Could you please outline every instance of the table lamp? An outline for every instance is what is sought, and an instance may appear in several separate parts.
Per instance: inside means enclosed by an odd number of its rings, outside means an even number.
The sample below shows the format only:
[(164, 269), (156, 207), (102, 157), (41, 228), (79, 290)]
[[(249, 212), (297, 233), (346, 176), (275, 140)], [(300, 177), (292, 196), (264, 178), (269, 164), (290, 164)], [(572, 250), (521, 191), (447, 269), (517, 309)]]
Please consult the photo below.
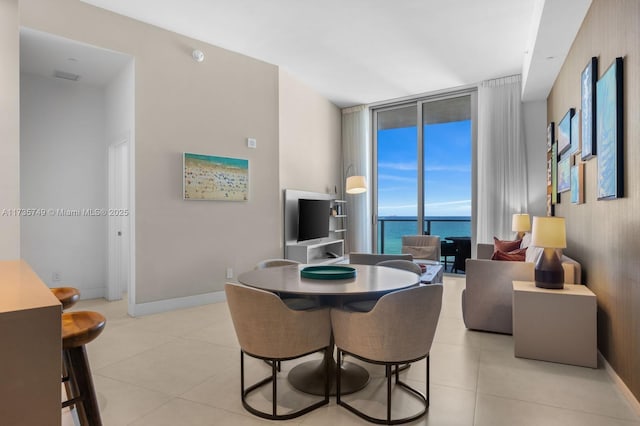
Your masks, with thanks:
[(535, 268), (535, 286), (548, 289), (562, 289), (564, 281), (564, 273), (562, 264), (557, 254), (556, 249), (561, 248), (566, 248), (566, 242), (565, 219), (560, 217), (533, 217), (532, 240), (531, 245), (544, 248), (543, 252), (536, 263)]
[(531, 227), (529, 214), (513, 214), (512, 219), (512, 231), (516, 232), (516, 239), (518, 240), (523, 238), (526, 232), (530, 231)]

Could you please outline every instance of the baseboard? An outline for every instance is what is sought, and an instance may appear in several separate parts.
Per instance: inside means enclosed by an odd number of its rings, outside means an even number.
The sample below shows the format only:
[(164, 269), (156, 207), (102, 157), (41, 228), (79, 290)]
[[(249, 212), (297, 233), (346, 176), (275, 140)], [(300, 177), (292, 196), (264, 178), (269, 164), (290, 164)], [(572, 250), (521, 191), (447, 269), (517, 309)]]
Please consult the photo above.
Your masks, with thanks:
[(80, 299), (83, 300), (105, 298), (106, 294), (106, 287), (99, 287), (97, 288), (92, 288), (88, 289), (84, 288), (79, 288), (80, 295)]
[(624, 382), (622, 380), (604, 357), (598, 350), (598, 357), (600, 362), (604, 365), (605, 369), (616, 385), (618, 389), (623, 396), (627, 401), (632, 409), (633, 409), (637, 416), (640, 416), (640, 403)]
[(175, 310), (215, 303), (225, 301), (226, 299), (224, 291), (215, 292), (183, 297), (163, 300), (138, 304), (133, 304), (133, 312), (129, 312), (129, 315), (136, 317)]

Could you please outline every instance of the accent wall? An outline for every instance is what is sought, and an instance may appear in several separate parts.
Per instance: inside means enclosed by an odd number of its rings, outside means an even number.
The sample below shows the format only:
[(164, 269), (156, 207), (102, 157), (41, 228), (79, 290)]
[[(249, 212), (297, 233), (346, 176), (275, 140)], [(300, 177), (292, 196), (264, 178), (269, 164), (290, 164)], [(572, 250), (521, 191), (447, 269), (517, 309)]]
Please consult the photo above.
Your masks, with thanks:
[(582, 263), (584, 283), (598, 296), (598, 349), (636, 398), (640, 399), (640, 217), (640, 169), (638, 165), (640, 158), (640, 46), (640, 3), (636, 0), (594, 0), (547, 99), (548, 112), (546, 121), (558, 123), (570, 107), (579, 109), (581, 104), (580, 76), (592, 56), (598, 57), (598, 79), (603, 74), (616, 57), (623, 57), (624, 125), (624, 179), (625, 193), (623, 198), (606, 201), (597, 201), (597, 157), (585, 162), (585, 203), (580, 205), (570, 203), (570, 193), (562, 193), (560, 204), (556, 208), (556, 215), (565, 217), (567, 225), (567, 254)]

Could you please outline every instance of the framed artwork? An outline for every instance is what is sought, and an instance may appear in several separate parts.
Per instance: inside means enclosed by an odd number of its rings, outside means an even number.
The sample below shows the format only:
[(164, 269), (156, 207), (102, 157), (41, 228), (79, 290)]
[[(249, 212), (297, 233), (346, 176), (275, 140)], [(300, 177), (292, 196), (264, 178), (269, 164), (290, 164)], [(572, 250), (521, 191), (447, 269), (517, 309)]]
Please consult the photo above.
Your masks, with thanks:
[(550, 122), (547, 129), (547, 152), (551, 152), (552, 145), (555, 139), (555, 124), (554, 122)]
[(596, 132), (598, 173), (597, 180), (597, 196), (598, 200), (616, 199), (624, 196), (623, 153), (623, 66), (623, 59), (619, 56), (612, 64), (598, 81), (596, 87)]
[(552, 203), (552, 196), (551, 194), (547, 194), (546, 201), (546, 215), (549, 216), (554, 216), (555, 212), (555, 207)]
[(597, 153), (596, 146), (596, 78), (598, 74), (598, 62), (597, 57), (592, 57), (581, 74), (581, 137), (582, 141), (581, 158), (583, 161), (592, 158)]
[(559, 123), (558, 128), (558, 133), (557, 137), (558, 141), (558, 155), (561, 155), (569, 149), (571, 145), (571, 119), (575, 112), (575, 108), (570, 108), (564, 116)]
[(559, 161), (557, 166), (558, 170), (557, 189), (559, 193), (565, 192), (571, 190), (571, 185), (570, 170), (571, 166), (570, 162), (571, 160), (571, 156), (567, 155)]
[(551, 161), (551, 165), (552, 183), (551, 187), (552, 205), (559, 203), (558, 190), (558, 163), (557, 158), (558, 160), (557, 149), (557, 142), (552, 145)]
[(571, 140), (569, 154), (574, 154), (580, 151), (580, 114), (578, 110), (578, 113), (574, 114), (570, 122), (571, 123), (570, 140)]
[(249, 173), (248, 160), (189, 153), (183, 153), (183, 199), (188, 200), (213, 200), (236, 201), (248, 201), (248, 189)]
[(575, 204), (584, 204), (584, 163), (581, 162), (571, 167), (570, 177), (571, 175), (571, 202)]

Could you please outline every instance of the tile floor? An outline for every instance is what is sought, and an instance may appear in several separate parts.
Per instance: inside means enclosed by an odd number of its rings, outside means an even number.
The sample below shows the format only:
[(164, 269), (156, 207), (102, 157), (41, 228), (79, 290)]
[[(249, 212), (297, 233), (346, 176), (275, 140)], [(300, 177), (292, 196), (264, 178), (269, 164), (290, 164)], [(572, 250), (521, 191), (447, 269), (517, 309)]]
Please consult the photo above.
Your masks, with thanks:
[[(223, 425), (255, 425), (272, 423), (252, 416), (243, 409), (239, 395), (239, 350), (226, 304), (222, 303), (136, 318), (127, 317), (125, 301), (88, 300), (79, 302), (75, 309), (95, 310), (103, 313), (108, 321), (103, 335), (87, 346), (104, 426)], [(515, 358), (512, 337), (465, 330), (462, 320), (460, 295), (465, 283), (464, 277), (446, 275), (443, 308), (431, 355), (431, 405), (427, 415), (414, 423), (418, 425), (505, 426), (565, 426), (640, 425), (640, 419), (617, 389), (604, 369), (593, 369)], [(336, 404), (333, 397), (330, 404), (304, 416), (283, 423), (295, 425), (351, 425), (368, 424)], [(379, 367), (368, 367), (373, 379), (364, 391), (347, 397), (353, 404), (381, 414), (385, 398), (384, 375)], [(287, 384), (285, 372), (279, 382), (283, 410), (309, 402), (308, 396), (291, 389)], [(425, 366), (424, 361), (413, 366), (406, 372), (407, 380), (418, 386), (424, 386)], [(261, 361), (247, 364), (249, 380), (268, 375), (268, 368)], [(416, 406), (399, 393), (396, 407), (400, 415), (408, 415)], [(268, 388), (252, 396), (252, 404), (266, 407), (271, 393)], [(67, 410), (63, 412), (63, 425), (74, 425), (74, 416)], [(289, 370), (295, 361), (283, 364), (283, 370)]]

